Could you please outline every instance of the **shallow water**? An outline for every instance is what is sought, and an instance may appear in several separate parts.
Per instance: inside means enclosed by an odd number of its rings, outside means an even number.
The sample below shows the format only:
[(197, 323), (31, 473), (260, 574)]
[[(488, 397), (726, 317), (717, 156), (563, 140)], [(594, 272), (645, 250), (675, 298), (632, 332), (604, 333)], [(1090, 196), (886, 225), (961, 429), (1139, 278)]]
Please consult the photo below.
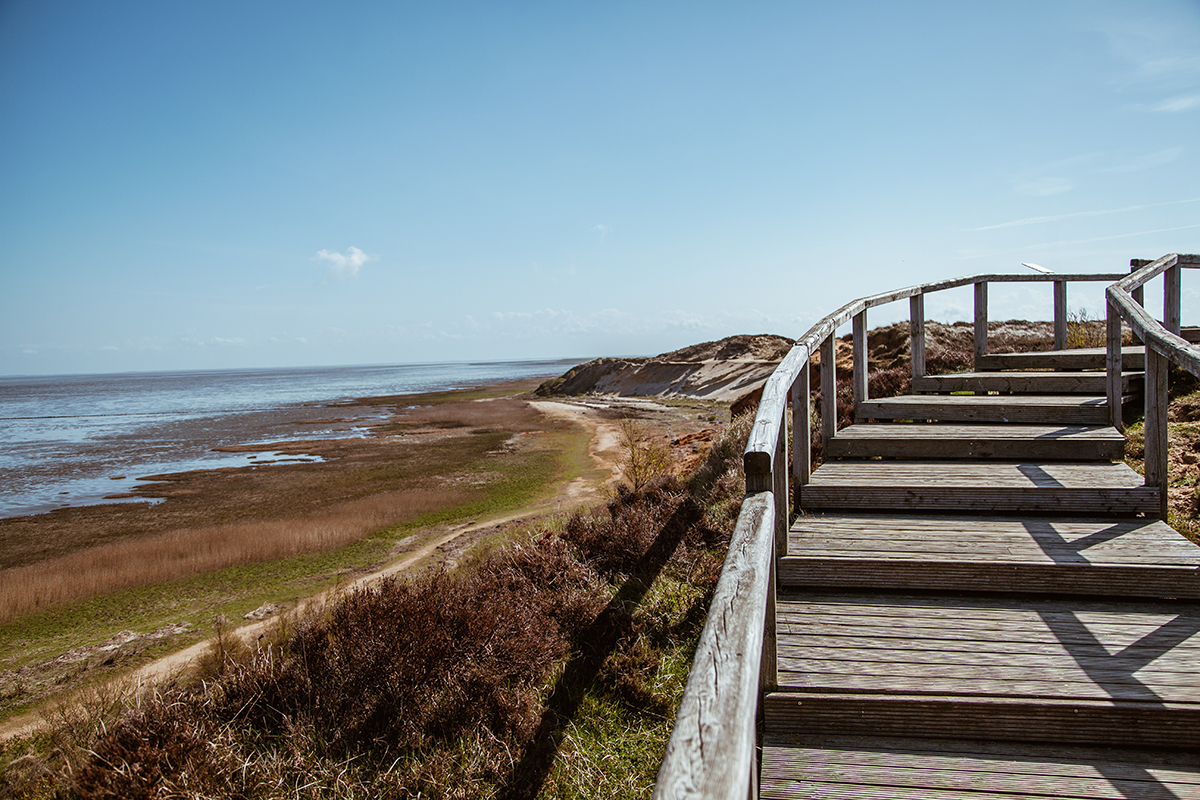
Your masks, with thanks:
[(145, 476), (294, 459), (296, 455), (215, 452), (213, 448), (237, 445), (358, 436), (380, 411), (369, 407), (328, 407), (352, 398), (447, 390), (560, 373), (576, 362), (521, 361), (312, 368), (174, 372), (36, 377), (0, 377), (0, 517), (38, 513), (69, 506), (128, 500), (104, 498), (129, 492)]

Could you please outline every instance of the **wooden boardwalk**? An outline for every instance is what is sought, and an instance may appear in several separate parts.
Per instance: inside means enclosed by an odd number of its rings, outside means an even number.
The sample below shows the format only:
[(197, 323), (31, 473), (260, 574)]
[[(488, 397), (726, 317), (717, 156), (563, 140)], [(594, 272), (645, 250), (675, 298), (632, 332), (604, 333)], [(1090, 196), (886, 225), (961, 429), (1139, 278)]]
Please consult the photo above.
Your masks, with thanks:
[[(800, 489), (800, 514), (788, 532), (786, 552), (778, 561), (775, 624), (777, 685), (764, 695), (760, 797), (784, 800), (835, 798), (995, 800), (1002, 798), (1200, 798), (1200, 549), (1157, 518), (1161, 491), (1118, 460), (1123, 436), (1109, 422), (1104, 372), (1054, 371), (1104, 368), (1104, 351), (984, 358), (983, 371), (957, 376), (927, 376), (913, 385), (927, 392), (976, 391), (1014, 394), (922, 395), (857, 402), (855, 423), (825, 442), (827, 460)], [(1126, 367), (1141, 367), (1145, 350), (1126, 350)], [(1122, 391), (1137, 391), (1143, 377), (1125, 373)]]
[[(1128, 273), (977, 274), (861, 296), (824, 317), (799, 338), (765, 385), (743, 458), (746, 492), (654, 790), (654, 800), (822, 800), (987, 800), (1043, 798), (1200, 799), (1200, 549), (1167, 525), (1169, 366), (1200, 376), (1200, 330), (1181, 326), (1181, 275), (1200, 266), (1200, 255), (1171, 253), (1152, 261), (1133, 259)], [(988, 286), (1038, 283), (1053, 289), (1053, 350), (1040, 353), (989, 353)], [(974, 298), (974, 371), (932, 376), (927, 371), (925, 301), (930, 294), (970, 287)], [(907, 300), (913, 395), (890, 398), (869, 397), (868, 310)], [(1105, 282), (1104, 348), (1069, 349), (1068, 286)], [(852, 424), (839, 431), (837, 332), (850, 325)], [(1123, 412), (1135, 401), (1145, 408), (1141, 473), (1124, 464)], [(1145, 305), (1146, 283), (1161, 277), (1162, 320)], [(817, 436), (826, 463), (812, 469)]]

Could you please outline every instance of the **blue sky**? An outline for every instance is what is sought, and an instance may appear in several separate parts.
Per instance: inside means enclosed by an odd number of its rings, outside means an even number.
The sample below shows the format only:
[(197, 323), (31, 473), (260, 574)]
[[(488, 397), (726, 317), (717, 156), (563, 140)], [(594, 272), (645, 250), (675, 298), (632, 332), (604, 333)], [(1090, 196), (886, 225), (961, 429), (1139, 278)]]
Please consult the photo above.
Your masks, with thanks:
[[(74, 3), (3, 0), (0, 11), (0, 374), (281, 366), (655, 353), (735, 333), (801, 334), (821, 316), (858, 295), (968, 273), (1021, 271), (1025, 260), (1062, 272), (1124, 270), (1130, 258), (1200, 250), (1200, 2), (830, 3)], [(1049, 315), (1049, 293), (1019, 288), (993, 292), (993, 317)], [(962, 292), (929, 298), (928, 316), (946, 320), (968, 313), (970, 298)], [(1200, 316), (1200, 276), (1185, 277), (1185, 323)], [(1099, 290), (1071, 295), (1071, 306), (1102, 312)]]

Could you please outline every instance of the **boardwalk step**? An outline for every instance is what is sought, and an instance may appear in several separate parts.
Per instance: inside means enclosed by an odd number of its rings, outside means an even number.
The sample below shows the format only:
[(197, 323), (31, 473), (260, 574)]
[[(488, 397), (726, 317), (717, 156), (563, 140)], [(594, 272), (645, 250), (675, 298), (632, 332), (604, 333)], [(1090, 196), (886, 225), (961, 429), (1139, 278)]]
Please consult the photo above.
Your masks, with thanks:
[(790, 730), (853, 735), (906, 736), (957, 739), (967, 737), (1004, 741), (1200, 749), (1200, 705), (1116, 700), (1056, 700), (1034, 697), (1023, 698), (1001, 695), (937, 695), (877, 693), (776, 692), (767, 694), (763, 702), (767, 734)]
[(856, 421), (897, 419), (908, 420), (935, 420), (947, 422), (983, 422), (1035, 424), (1084, 425), (1104, 425), (1109, 423), (1107, 400), (1103, 397), (1060, 395), (1023, 396), (1019, 395), (906, 395), (897, 397), (868, 400), (859, 404), (855, 411)]
[(760, 797), (764, 800), (825, 800), (829, 798), (876, 798), (890, 800), (940, 800), (968, 798), (979, 800), (1062, 798), (1177, 798), (1181, 800), (1200, 800), (1200, 755), (1175, 751), (1157, 752), (1128, 748), (1071, 747), (956, 740), (932, 740), (905, 738), (796, 735), (784, 738), (771, 737), (764, 742)]
[(958, 424), (854, 424), (838, 432), (835, 438), (825, 444), (826, 458), (868, 458), (878, 456), (893, 458), (967, 458), (1103, 460), (1115, 460), (1123, 457), (1125, 440), (1121, 433), (1111, 426), (1077, 426)]
[[(976, 358), (975, 368), (981, 370), (1037, 370), (1041, 369), (1062, 370), (1102, 370), (1106, 368), (1107, 351), (1104, 347), (1036, 352), (988, 354)], [(1143, 370), (1145, 350), (1143, 346), (1127, 346), (1122, 349), (1122, 367), (1127, 370)]]
[(766, 731), (914, 736), (1200, 748), (1200, 684), (1193, 675), (1200, 653), (1200, 608), (1185, 602), (1104, 602), (1071, 598), (1024, 600), (1011, 598), (857, 594), (781, 593), (777, 601), (778, 689), (765, 702)]
[(780, 586), (819, 589), (940, 590), (950, 586), (963, 591), (1008, 592), (1200, 599), (1200, 549), (1161, 521), (1142, 519), (1115, 520), (1062, 518), (1019, 519), (958, 516), (857, 515), (802, 516), (791, 526), (787, 554), (778, 560), (778, 578)]
[(916, 462), (882, 461), (832, 461), (820, 466), (800, 491), (800, 505), (803, 510), (864, 510), (965, 511), (976, 513), (1155, 514), (1159, 511), (1158, 488), (1145, 486), (1142, 477), (1123, 463), (1040, 462), (1036, 463), (940, 461)]
[[(1042, 394), (1080, 394), (1105, 395), (1107, 376), (1105, 372), (1057, 372), (1011, 371), (1007, 372), (968, 372), (926, 376), (914, 379), (912, 385), (914, 392), (927, 392), (988, 391)], [(1122, 374), (1123, 382), (1123, 393), (1129, 393), (1134, 387), (1140, 387), (1144, 373), (1127, 372)]]

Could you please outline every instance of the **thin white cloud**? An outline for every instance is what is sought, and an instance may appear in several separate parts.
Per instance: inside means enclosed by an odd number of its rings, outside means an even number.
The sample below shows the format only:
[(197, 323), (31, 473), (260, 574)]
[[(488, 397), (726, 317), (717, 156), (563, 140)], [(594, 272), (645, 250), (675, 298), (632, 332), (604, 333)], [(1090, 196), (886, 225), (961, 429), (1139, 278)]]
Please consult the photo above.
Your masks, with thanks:
[(964, 252), (956, 257), (956, 260), (968, 260), (985, 257), (992, 257), (1012, 253), (1026, 253), (1055, 247), (1072, 246), (1161, 233), (1200, 228), (1200, 223), (1195, 224), (1179, 226), (1076, 240), (1064, 240), (1034, 244), (1005, 250), (991, 251), (978, 250), (969, 252)]
[(1064, 193), (1072, 190), (1075, 186), (1069, 179), (1060, 177), (1048, 177), (1035, 180), (1022, 182), (1015, 187), (1017, 192), (1025, 195), (1038, 196), (1049, 196)]
[(325, 249), (318, 251), (313, 260), (322, 260), (328, 262), (329, 277), (338, 280), (354, 277), (358, 275), (362, 265), (369, 261), (376, 260), (376, 256), (370, 255), (355, 246), (350, 246), (345, 254)]
[(1156, 112), (1180, 112), (1193, 108), (1200, 107), (1200, 94), (1192, 94), (1170, 98), (1152, 106), (1150, 110)]
[(1112, 164), (1100, 171), (1107, 172), (1136, 172), (1154, 168), (1171, 162), (1178, 158), (1185, 150), (1181, 147), (1174, 147), (1134, 157), (1124, 161)]
[(1200, 198), (1189, 199), (1150, 204), (1136, 205), (1113, 209), (1074, 212), (1065, 214), (1028, 218), (969, 229), (969, 231), (981, 231), (1058, 221), (1065, 219), (1113, 214), (1172, 205), (1200, 202)]
[(591, 229), (595, 232), (603, 239), (609, 234), (610, 228), (603, 224), (597, 224)]

